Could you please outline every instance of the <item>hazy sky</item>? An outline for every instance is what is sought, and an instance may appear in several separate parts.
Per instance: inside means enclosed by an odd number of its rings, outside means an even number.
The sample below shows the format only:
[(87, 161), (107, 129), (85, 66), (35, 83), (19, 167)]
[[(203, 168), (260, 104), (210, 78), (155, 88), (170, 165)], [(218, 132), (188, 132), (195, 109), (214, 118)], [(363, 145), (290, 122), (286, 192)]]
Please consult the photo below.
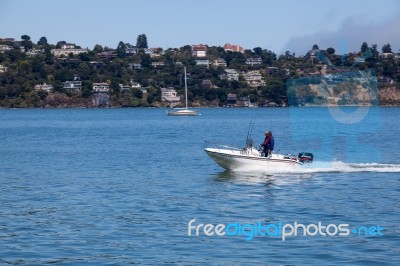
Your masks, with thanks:
[(322, 50), (332, 46), (338, 51), (349, 52), (359, 50), (362, 42), (366, 41), (370, 44), (376, 43), (380, 47), (386, 43), (390, 43), (394, 51), (400, 51), (400, 0), (302, 0), (179, 0), (68, 0), (64, 1), (52, 0), (0, 0), (0, 38), (9, 37), (20, 39), (21, 35), (28, 34), (35, 43), (44, 35), (53, 44), (62, 40), (92, 49), (95, 44), (115, 48), (120, 40), (136, 45), (136, 39), (139, 34), (145, 33), (150, 47), (168, 48), (201, 43), (213, 46), (222, 46), (226, 43), (238, 44), (247, 49), (258, 47), (269, 49), (280, 55), (288, 49), (298, 55), (303, 54), (316, 43)]

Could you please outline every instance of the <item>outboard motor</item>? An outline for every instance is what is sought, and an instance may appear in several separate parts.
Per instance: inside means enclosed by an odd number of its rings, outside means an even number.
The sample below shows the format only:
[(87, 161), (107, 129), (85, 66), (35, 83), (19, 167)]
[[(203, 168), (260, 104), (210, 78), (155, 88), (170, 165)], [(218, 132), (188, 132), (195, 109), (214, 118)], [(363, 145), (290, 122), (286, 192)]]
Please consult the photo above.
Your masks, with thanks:
[(300, 152), (298, 156), (298, 160), (303, 163), (312, 163), (313, 161), (313, 155), (312, 153), (304, 152)]

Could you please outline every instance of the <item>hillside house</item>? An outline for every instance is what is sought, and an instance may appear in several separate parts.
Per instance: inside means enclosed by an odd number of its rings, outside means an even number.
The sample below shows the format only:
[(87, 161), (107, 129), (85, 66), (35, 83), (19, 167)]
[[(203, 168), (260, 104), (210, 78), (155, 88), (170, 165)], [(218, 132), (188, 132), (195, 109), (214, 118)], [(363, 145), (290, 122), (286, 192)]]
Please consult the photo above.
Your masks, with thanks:
[(38, 55), (44, 53), (44, 49), (32, 49), (24, 53), (29, 57), (33, 57)]
[(246, 73), (243, 73), (242, 75), (245, 80), (250, 87), (255, 88), (261, 86), (265, 86), (266, 84), (260, 72), (261, 71), (250, 71)]
[(92, 86), (92, 90), (97, 93), (108, 93), (109, 91), (109, 84), (107, 83), (93, 83)]
[(43, 83), (44, 84), (39, 84), (35, 85), (34, 89), (37, 91), (44, 91), (49, 92), (53, 90), (53, 86), (49, 84)]
[(237, 105), (237, 98), (236, 94), (228, 94), (227, 97), (226, 104), (225, 102), (226, 107), (236, 107)]
[(121, 92), (124, 91), (129, 91), (131, 88), (131, 86), (126, 85), (122, 84), (119, 84), (119, 88)]
[(207, 59), (201, 59), (197, 60), (194, 61), (196, 61), (196, 65), (201, 66), (206, 66), (208, 68), (210, 64), (209, 60)]
[(125, 43), (125, 55), (128, 56), (132, 56), (138, 54), (138, 50), (137, 47), (134, 46), (128, 43)]
[(0, 73), (4, 73), (7, 72), (8, 69), (9, 68), (2, 65), (0, 65)]
[(64, 43), (66, 44), (62, 44), (60, 48), (63, 49), (74, 49), (76, 48), (76, 44), (72, 43)]
[(3, 53), (9, 51), (13, 49), (12, 46), (6, 45), (0, 45), (0, 53)]
[(153, 68), (164, 67), (165, 65), (165, 63), (163, 62), (155, 62), (157, 61), (151, 63), (151, 64)]
[(233, 69), (225, 69), (225, 73), (220, 75), (219, 76), (220, 79), (227, 79), (229, 81), (239, 81), (239, 72)]
[(138, 70), (142, 69), (142, 65), (138, 63), (128, 63), (128, 67), (133, 70)]
[(69, 56), (69, 54), (78, 55), (84, 53), (88, 53), (89, 51), (89, 49), (85, 49), (77, 48), (75, 44), (70, 43), (66, 43), (62, 45), (61, 44), (61, 49), (51, 49), (51, 53), (56, 57), (65, 56)]
[(131, 88), (141, 88), (141, 84), (132, 80), (130, 81), (131, 85)]
[(254, 65), (261, 65), (262, 63), (262, 61), (261, 57), (260, 57), (254, 56), (256, 57), (251, 57), (246, 60), (246, 64), (249, 65), (253, 66)]
[(79, 77), (80, 76), (74, 75), (74, 77), (73, 81), (67, 81), (63, 82), (63, 89), (64, 89), (71, 92), (76, 92), (81, 90), (82, 86), (82, 82)]
[(161, 98), (163, 102), (168, 102), (172, 107), (180, 102), (180, 96), (178, 96), (176, 90), (172, 88), (161, 88)]
[(214, 87), (214, 86), (211, 80), (207, 79), (203, 80), (202, 81), (201, 86), (205, 88), (210, 88)]
[(117, 57), (117, 53), (114, 51), (106, 51), (98, 53), (97, 52), (97, 56), (102, 59), (106, 59), (110, 60), (113, 59)]
[(242, 46), (236, 45), (226, 44), (224, 45), (224, 49), (227, 53), (228, 51), (233, 52), (239, 52), (244, 53), (244, 48), (240, 47)]
[(217, 58), (219, 59), (214, 60), (213, 65), (217, 67), (227, 67), (227, 63), (226, 63), (225, 59), (221, 58)]
[(199, 45), (192, 45), (192, 55), (196, 57), (206, 57), (207, 55), (207, 46), (202, 44), (197, 44)]

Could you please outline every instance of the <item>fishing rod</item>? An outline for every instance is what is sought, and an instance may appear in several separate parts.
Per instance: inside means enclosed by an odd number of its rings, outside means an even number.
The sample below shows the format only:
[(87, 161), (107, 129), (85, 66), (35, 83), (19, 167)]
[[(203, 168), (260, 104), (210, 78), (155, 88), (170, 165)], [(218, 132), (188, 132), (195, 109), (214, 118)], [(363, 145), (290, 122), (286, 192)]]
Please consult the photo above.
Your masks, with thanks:
[(251, 146), (253, 145), (253, 141), (251, 137), (252, 132), (255, 125), (256, 114), (255, 116), (254, 114), (254, 116), (250, 122), (248, 131), (246, 139), (246, 146)]

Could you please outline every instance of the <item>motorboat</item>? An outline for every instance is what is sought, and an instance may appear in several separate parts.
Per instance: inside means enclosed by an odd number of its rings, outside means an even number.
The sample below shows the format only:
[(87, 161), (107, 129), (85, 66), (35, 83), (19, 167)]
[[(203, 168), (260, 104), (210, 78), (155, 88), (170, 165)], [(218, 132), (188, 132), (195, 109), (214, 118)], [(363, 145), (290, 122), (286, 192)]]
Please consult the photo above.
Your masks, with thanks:
[(252, 141), (248, 139), (245, 148), (237, 148), (224, 145), (214, 144), (213, 147), (209, 147), (205, 148), (205, 152), (219, 165), (225, 169), (232, 170), (249, 167), (268, 170), (276, 168), (283, 169), (290, 167), (296, 167), (311, 163), (313, 160), (313, 154), (308, 152), (300, 152), (297, 156), (292, 154), (286, 154), (272, 153), (266, 156), (262, 153), (260, 148), (253, 148)]
[(184, 69), (185, 91), (185, 108), (175, 108), (172, 110), (167, 112), (167, 115), (170, 116), (195, 116), (199, 115), (199, 111), (197, 110), (189, 109), (188, 106), (187, 83), (186, 66)]

